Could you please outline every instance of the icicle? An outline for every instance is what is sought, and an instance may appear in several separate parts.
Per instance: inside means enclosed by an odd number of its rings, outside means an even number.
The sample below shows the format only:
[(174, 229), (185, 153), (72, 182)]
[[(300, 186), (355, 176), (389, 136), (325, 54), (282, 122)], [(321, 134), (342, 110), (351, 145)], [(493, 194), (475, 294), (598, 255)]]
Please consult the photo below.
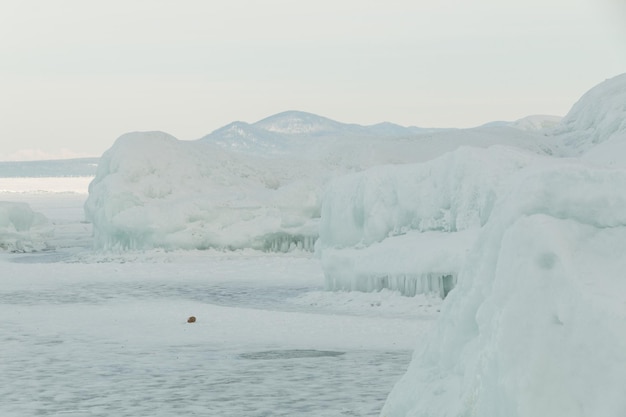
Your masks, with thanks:
[(412, 297), (418, 294), (436, 294), (443, 298), (453, 289), (456, 284), (456, 277), (454, 274), (440, 273), (416, 274), (410, 274), (375, 276), (338, 276), (325, 273), (326, 289), (332, 291), (353, 291), (372, 292), (387, 289), (397, 291), (406, 296)]

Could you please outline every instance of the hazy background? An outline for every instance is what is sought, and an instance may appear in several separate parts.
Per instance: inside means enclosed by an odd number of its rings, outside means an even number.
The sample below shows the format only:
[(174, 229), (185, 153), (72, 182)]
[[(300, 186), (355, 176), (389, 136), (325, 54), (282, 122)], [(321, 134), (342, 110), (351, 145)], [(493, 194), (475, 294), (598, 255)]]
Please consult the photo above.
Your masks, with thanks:
[(234, 120), (252, 122), (281, 111), (294, 109), (312, 112), (345, 122), (371, 124), (383, 121), (427, 127), (470, 127), (494, 120), (514, 120), (530, 114), (564, 114), (585, 91), (603, 80), (626, 71), (626, 2), (622, 0), (427, 1), (413, 0), (332, 0), (300, 1), (110, 0), (103, 2), (80, 0), (37, 1), (33, 0), (0, 0), (0, 160), (31, 159), (101, 155), (121, 133), (137, 130), (164, 130), (181, 139), (196, 139)]

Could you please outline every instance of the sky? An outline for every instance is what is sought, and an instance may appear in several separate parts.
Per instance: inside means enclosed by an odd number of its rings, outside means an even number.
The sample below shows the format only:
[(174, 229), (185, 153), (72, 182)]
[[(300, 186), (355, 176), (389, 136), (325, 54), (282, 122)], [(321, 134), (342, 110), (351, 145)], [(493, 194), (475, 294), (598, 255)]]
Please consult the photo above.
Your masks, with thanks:
[(287, 0), (109, 0), (105, 2), (86, 0), (0, 0), (0, 160), (48, 159), (102, 155), (121, 134), (131, 131), (163, 130), (182, 140), (195, 140), (235, 120), (253, 122), (285, 110), (308, 111), (346, 123), (372, 124), (384, 121), (423, 127), (470, 127), (496, 120), (515, 120), (531, 114), (565, 115), (582, 94), (598, 83), (626, 71), (626, 0), (440, 0), (321, 0), (311, 1)]

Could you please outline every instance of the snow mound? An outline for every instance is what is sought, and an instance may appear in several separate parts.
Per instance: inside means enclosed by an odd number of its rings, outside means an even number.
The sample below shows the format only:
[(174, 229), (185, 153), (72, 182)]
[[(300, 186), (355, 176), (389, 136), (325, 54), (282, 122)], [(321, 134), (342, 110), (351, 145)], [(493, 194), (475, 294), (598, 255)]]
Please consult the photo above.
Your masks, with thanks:
[(199, 142), (182, 142), (163, 132), (138, 132), (124, 135), (101, 158), (96, 176), (90, 185), (88, 199), (85, 205), (86, 218), (93, 223), (95, 243), (98, 248), (142, 249), (158, 247), (169, 249), (230, 249), (249, 248), (284, 251), (296, 248), (311, 249), (317, 234), (317, 218), (319, 214), (319, 192), (321, 188), (306, 162), (291, 160), (276, 161), (225, 151), (219, 147)]
[(459, 274), (458, 284), (445, 301), (437, 328), (417, 351), (407, 373), (392, 391), (381, 414), (386, 417), (448, 416), (569, 417), (597, 416), (618, 417), (626, 413), (626, 399), (623, 394), (626, 378), (626, 310), (624, 304), (626, 259), (623, 255), (626, 227), (626, 171), (590, 168), (570, 161), (554, 162), (553, 166), (532, 167), (519, 171), (506, 194), (499, 199)]
[(572, 108), (555, 130), (554, 134), (562, 138), (567, 149), (576, 155), (580, 155), (594, 146), (619, 136), (623, 139), (626, 137), (626, 74), (622, 74), (605, 81), (587, 92), (581, 98)]
[(464, 147), (422, 164), (376, 167), (363, 172), (336, 179), (328, 187), (323, 200), (319, 242), (317, 248), (323, 264), (327, 289), (372, 291), (388, 288), (410, 296), (420, 293), (437, 293), (444, 297), (455, 284), (458, 272), (479, 231), (489, 218), (497, 197), (505, 191), (512, 175), (527, 166), (547, 163), (547, 159), (519, 149), (504, 147), (493, 147), (485, 149)]
[(43, 214), (33, 211), (28, 204), (24, 203), (0, 201), (0, 250), (5, 250), (15, 252), (29, 252), (46, 249), (47, 247), (46, 241), (51, 232), (48, 226), (48, 221)]

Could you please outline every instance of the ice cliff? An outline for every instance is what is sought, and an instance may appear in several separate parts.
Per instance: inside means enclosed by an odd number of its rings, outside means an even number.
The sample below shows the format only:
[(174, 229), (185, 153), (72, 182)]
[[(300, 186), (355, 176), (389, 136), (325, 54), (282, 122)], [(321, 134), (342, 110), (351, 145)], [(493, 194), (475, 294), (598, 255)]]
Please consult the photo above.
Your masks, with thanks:
[(381, 413), (385, 417), (468, 417), (578, 417), (597, 416), (618, 417), (626, 415), (626, 398), (623, 394), (626, 383), (626, 309), (624, 304), (626, 259), (623, 254), (626, 243), (626, 168), (624, 153), (626, 146), (626, 74), (600, 84), (582, 97), (548, 139), (562, 142), (564, 154), (581, 156), (576, 159), (546, 158), (550, 163), (530, 164), (511, 174), (495, 200), (489, 217), (477, 234), (458, 270), (456, 287), (447, 295), (438, 324), (428, 338), (421, 342), (406, 374), (393, 389)]
[(358, 290), (371, 291), (386, 288), (397, 290), (407, 295), (426, 292), (445, 296), (454, 285), (467, 253), (481, 228), (489, 219), (497, 197), (507, 190), (512, 175), (527, 166), (549, 163), (547, 158), (515, 148), (505, 147), (493, 147), (486, 149), (464, 147), (425, 163), (396, 166), (383, 166), (334, 180), (329, 186), (323, 199), (319, 241), (317, 247), (324, 268), (327, 288), (333, 290)]

